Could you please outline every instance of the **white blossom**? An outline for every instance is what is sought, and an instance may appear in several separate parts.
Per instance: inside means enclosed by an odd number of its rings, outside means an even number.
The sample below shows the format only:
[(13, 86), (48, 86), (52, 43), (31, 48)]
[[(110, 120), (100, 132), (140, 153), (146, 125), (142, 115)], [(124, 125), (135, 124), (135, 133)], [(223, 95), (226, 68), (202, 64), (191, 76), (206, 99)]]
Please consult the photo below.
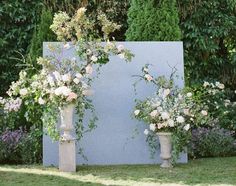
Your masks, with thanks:
[(71, 80), (71, 76), (68, 72), (68, 74), (65, 74), (60, 77), (62, 77), (62, 81), (65, 82), (70, 82)]
[(119, 59), (124, 59), (125, 57), (125, 53), (121, 53), (117, 55), (121, 58)]
[(86, 69), (86, 73), (91, 75), (93, 73), (93, 69), (91, 65), (87, 65), (89, 66), (86, 66), (85, 71)]
[(140, 113), (140, 110), (135, 110), (134, 113), (135, 117), (136, 116)]
[(150, 124), (150, 126), (149, 126), (151, 131), (155, 131), (156, 129), (156, 125), (154, 124)]
[(22, 88), (24, 89), (20, 89), (19, 93), (22, 97), (23, 96), (27, 95), (28, 91), (26, 88)]
[(201, 113), (202, 115), (207, 116), (208, 114), (209, 113), (205, 110), (202, 110)]
[(169, 119), (170, 115), (169, 117), (169, 113), (165, 112), (163, 112), (161, 113), (161, 117), (164, 121), (165, 120)]
[(73, 81), (76, 85), (77, 84), (81, 81), (77, 78), (74, 78)]
[(184, 126), (184, 130), (188, 131), (190, 128), (190, 124), (187, 124)]
[(38, 103), (41, 105), (45, 104), (45, 100), (41, 99), (43, 98), (41, 96), (38, 100)]
[(184, 123), (185, 121), (184, 117), (180, 116), (179, 115), (176, 119), (177, 122), (180, 123)]
[(203, 85), (205, 87), (209, 86), (210, 84), (209, 83), (205, 81)]
[(192, 97), (192, 93), (190, 92), (188, 92), (187, 95), (187, 97)]
[(151, 117), (156, 117), (158, 115), (158, 111), (157, 110), (153, 110), (150, 114)]
[(167, 122), (170, 127), (174, 127), (175, 125), (174, 124), (174, 120), (170, 119), (167, 121)]
[(124, 45), (118, 45), (117, 50), (119, 51), (117, 52), (121, 52), (125, 49)]
[(91, 59), (93, 62), (97, 62), (98, 59), (94, 54), (91, 58)]
[(149, 133), (148, 129), (145, 129), (144, 132), (145, 135), (148, 135)]
[(144, 75), (146, 76), (144, 76), (147, 81), (149, 81), (153, 80), (153, 77), (151, 75), (147, 74)]

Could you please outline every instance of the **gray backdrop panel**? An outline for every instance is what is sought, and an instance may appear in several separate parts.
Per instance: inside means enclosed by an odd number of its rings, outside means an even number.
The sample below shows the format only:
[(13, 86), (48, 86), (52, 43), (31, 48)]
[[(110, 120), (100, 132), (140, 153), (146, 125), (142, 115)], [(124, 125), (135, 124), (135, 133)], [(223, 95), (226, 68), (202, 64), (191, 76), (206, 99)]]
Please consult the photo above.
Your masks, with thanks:
[[(93, 84), (94, 95), (91, 97), (95, 106), (96, 112), (99, 119), (97, 123), (98, 127), (92, 132), (85, 135), (83, 139), (79, 142), (79, 146), (83, 146), (84, 152), (89, 161), (85, 160), (77, 153), (77, 164), (103, 165), (114, 164), (151, 164), (160, 162), (159, 151), (153, 160), (150, 155), (143, 131), (148, 126), (130, 117), (133, 111), (135, 97), (143, 98), (153, 94), (154, 87), (141, 82), (138, 86), (138, 95), (135, 96), (132, 84), (137, 80), (131, 75), (136, 75), (141, 73), (141, 68), (147, 63), (153, 64), (151, 72), (156, 75), (164, 75), (169, 76), (171, 73), (171, 67), (175, 66), (178, 70), (176, 74), (181, 78), (176, 79), (176, 84), (182, 87), (184, 86), (183, 47), (182, 42), (121, 42), (136, 55), (131, 63), (126, 63), (114, 55), (110, 59), (110, 63), (102, 67), (100, 76)], [(58, 143), (53, 143), (49, 137), (44, 135), (43, 140), (43, 163), (45, 166), (54, 165), (58, 165)], [(72, 48), (65, 53), (66, 57), (74, 58), (74, 48)], [(50, 54), (47, 48), (48, 43), (44, 41), (43, 54), (45, 56)], [(178, 161), (183, 163), (187, 162), (187, 156), (184, 152)], [(140, 133), (132, 139), (136, 127)], [(75, 115), (74, 120), (77, 120)]]

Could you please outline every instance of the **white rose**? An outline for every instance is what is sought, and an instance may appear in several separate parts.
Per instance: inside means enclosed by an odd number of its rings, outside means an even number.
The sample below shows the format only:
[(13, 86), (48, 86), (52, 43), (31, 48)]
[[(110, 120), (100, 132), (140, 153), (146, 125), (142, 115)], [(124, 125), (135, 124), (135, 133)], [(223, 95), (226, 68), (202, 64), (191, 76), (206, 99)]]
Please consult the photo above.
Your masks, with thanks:
[(209, 83), (205, 81), (203, 85), (205, 87), (209, 86), (210, 84)]
[(70, 48), (70, 44), (68, 43), (67, 42), (64, 46), (65, 49), (69, 49)]
[(153, 110), (150, 114), (151, 117), (156, 117), (158, 115), (158, 111), (157, 110)]
[(189, 115), (190, 113), (189, 114), (189, 109), (184, 109), (183, 111), (185, 115)]
[(41, 105), (45, 104), (45, 99), (44, 101), (41, 97), (38, 99), (38, 103)]
[(218, 86), (219, 89), (224, 89), (225, 87), (225, 85), (220, 83)]
[(145, 135), (148, 135), (149, 133), (148, 129), (145, 129), (144, 132)]
[(161, 112), (161, 117), (163, 120), (167, 119), (165, 120), (169, 119), (170, 116), (169, 115), (167, 112), (163, 112), (162, 114)]
[(91, 55), (92, 53), (93, 52), (89, 49), (88, 48), (86, 52), (88, 54), (86, 55)]
[(134, 113), (135, 117), (136, 116), (140, 113), (140, 110), (135, 110)]
[(188, 94), (187, 92), (187, 97), (192, 97), (192, 93), (190, 91)]
[(208, 114), (208, 112), (204, 110), (202, 110), (201, 113), (202, 115), (207, 116)]
[(54, 86), (55, 85), (53, 77), (50, 75), (48, 75), (47, 78), (47, 80), (50, 85), (50, 86)]
[(143, 68), (143, 71), (147, 73), (148, 73), (149, 69), (148, 71), (148, 68), (144, 67), (146, 68)]
[(28, 92), (29, 91), (25, 88), (21, 89), (20, 89), (19, 93), (21, 96), (25, 96)]
[(54, 93), (56, 93), (54, 94), (58, 96), (61, 95), (67, 96), (71, 93), (71, 89), (65, 86), (62, 86), (60, 87), (56, 89), (55, 89)]
[(184, 126), (184, 130), (188, 131), (190, 128), (190, 124), (188, 124)]
[(70, 82), (71, 80), (71, 75), (69, 74), (66, 74), (62, 75), (62, 81), (65, 82)]
[(53, 71), (53, 74), (58, 82), (59, 81), (61, 80), (61, 76), (59, 72), (55, 71), (54, 73)]
[(81, 81), (77, 78), (76, 78), (72, 80), (74, 81), (73, 82), (76, 84), (77, 84)]
[(149, 81), (153, 80), (153, 77), (151, 75), (147, 74), (144, 75), (146, 76), (144, 76), (147, 81)]
[(170, 94), (170, 89), (164, 89), (163, 95), (164, 99), (166, 97)]
[(89, 66), (86, 66), (85, 71), (86, 69), (86, 73), (91, 75), (93, 73), (93, 69), (91, 65), (87, 65)]
[(158, 112), (162, 112), (163, 111), (162, 107), (159, 107), (157, 108)]
[(91, 59), (93, 62), (97, 62), (98, 59), (94, 54), (91, 58)]
[(180, 116), (179, 115), (176, 119), (177, 122), (180, 123), (184, 123), (185, 121), (184, 117)]
[(125, 54), (124, 53), (121, 53), (117, 55), (122, 59), (126, 58), (125, 57)]
[(125, 45), (118, 45), (117, 49), (118, 49), (119, 52), (123, 51), (125, 49), (124, 46)]
[(77, 72), (75, 76), (77, 77), (75, 78), (81, 79), (83, 77), (82, 74), (78, 73)]
[(167, 122), (170, 127), (174, 127), (174, 120), (170, 119), (167, 121)]
[(156, 125), (154, 124), (150, 124), (150, 126), (149, 126), (151, 131), (155, 131), (156, 129)]

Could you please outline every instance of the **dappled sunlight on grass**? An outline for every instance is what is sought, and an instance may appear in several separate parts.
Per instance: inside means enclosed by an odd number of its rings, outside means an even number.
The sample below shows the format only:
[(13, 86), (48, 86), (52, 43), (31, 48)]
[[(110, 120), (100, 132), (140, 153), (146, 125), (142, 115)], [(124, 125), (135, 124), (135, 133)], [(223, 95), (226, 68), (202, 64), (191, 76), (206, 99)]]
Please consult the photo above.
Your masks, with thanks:
[(160, 185), (165, 186), (169, 185), (170, 186), (174, 185), (178, 186), (191, 185), (206, 185), (227, 186), (236, 185), (236, 157), (232, 157), (230, 158), (216, 158), (195, 160), (190, 162), (189, 164), (180, 164), (172, 169), (163, 169), (159, 168), (159, 165), (139, 165), (99, 166), (78, 166), (78, 172), (74, 173), (65, 173), (59, 172), (57, 168), (50, 167), (46, 168), (40, 165), (20, 166), (0, 166), (0, 180), (3, 185), (27, 185), (30, 183), (34, 182), (34, 185), (107, 185), (134, 186), (138, 185), (151, 186), (156, 186)]

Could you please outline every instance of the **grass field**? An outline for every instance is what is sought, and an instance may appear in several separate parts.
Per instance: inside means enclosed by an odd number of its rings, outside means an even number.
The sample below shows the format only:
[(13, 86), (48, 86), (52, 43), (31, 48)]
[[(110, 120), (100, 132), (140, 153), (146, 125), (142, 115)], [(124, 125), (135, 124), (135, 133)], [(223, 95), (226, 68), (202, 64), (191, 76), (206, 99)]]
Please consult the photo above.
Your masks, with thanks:
[(236, 157), (231, 157), (227, 158), (213, 158), (193, 160), (186, 164), (179, 164), (171, 169), (163, 169), (158, 166), (160, 165), (132, 165), (110, 166), (77, 166), (78, 171), (75, 173), (60, 173), (57, 168), (52, 167), (46, 168), (40, 165), (28, 165), (30, 166), (22, 165), (18, 166), (8, 165), (0, 165), (0, 186), (100, 186), (104, 185), (135, 186), (156, 186), (160, 185), (165, 186), (180, 185), (178, 186), (189, 185), (207, 185), (224, 186), (236, 185)]

